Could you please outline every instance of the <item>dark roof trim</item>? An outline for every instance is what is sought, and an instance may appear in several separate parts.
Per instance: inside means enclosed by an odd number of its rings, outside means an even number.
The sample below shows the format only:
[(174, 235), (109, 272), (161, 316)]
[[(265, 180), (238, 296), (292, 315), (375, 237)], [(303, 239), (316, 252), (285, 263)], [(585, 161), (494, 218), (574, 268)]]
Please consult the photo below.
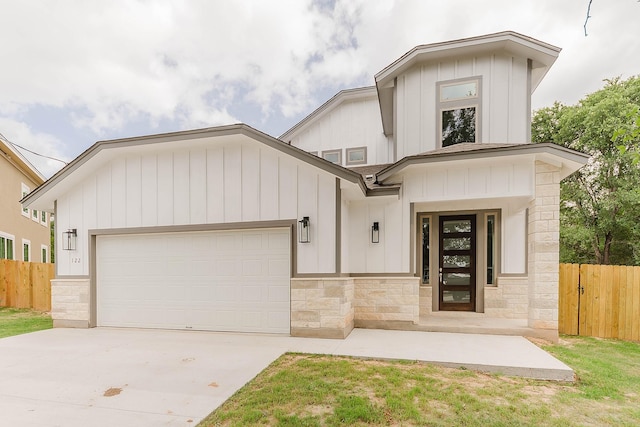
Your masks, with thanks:
[(211, 137), (217, 137), (235, 135), (244, 135), (268, 146), (330, 173), (342, 179), (358, 185), (364, 194), (367, 194), (367, 188), (361, 175), (348, 169), (302, 150), (244, 124), (235, 124), (201, 129), (135, 137), (102, 141), (97, 142), (86, 150), (66, 166), (20, 201), (23, 203), (28, 204), (49, 190), (103, 150), (117, 148), (127, 147), (150, 144), (165, 143)]
[(381, 186), (367, 189), (366, 197), (385, 196), (398, 196), (400, 193), (401, 184), (391, 184), (393, 185)]
[(412, 165), (439, 162), (508, 156), (526, 154), (550, 154), (559, 156), (567, 160), (582, 164), (586, 164), (590, 156), (586, 154), (552, 143), (537, 143), (535, 144), (525, 144), (503, 147), (491, 147), (480, 149), (466, 151), (450, 152), (433, 152), (420, 154), (406, 157), (384, 169), (377, 174), (378, 181), (383, 181), (407, 167)]

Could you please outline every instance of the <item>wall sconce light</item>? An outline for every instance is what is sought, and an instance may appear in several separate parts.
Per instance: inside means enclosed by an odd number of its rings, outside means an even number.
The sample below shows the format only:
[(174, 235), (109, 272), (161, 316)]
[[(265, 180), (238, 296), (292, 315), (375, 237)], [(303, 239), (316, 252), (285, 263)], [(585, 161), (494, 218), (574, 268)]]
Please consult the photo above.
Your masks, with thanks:
[(299, 222), (299, 242), (302, 243), (309, 243), (310, 241), (310, 221), (308, 216), (304, 216)]
[(373, 222), (373, 224), (371, 228), (371, 242), (374, 243), (379, 243), (379, 232), (380, 234), (379, 227), (379, 222)]
[(63, 237), (62, 242), (63, 250), (76, 250), (77, 233), (77, 229), (73, 228), (75, 229), (69, 229), (65, 232), (62, 233)]

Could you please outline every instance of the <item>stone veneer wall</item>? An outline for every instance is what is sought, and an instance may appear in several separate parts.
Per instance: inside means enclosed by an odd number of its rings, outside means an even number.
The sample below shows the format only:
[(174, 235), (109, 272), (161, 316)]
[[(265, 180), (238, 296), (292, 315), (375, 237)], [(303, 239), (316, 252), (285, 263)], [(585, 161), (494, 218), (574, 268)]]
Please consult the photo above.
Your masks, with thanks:
[(396, 326), (400, 323), (408, 323), (413, 324), (418, 322), (420, 307), (419, 282), (420, 278), (416, 277), (398, 278), (374, 277), (359, 277), (354, 279), (355, 290), (354, 299), (355, 323), (356, 327), (375, 327)]
[(419, 286), (419, 314), (423, 316), (430, 315), (433, 311), (433, 286)]
[(559, 214), (560, 192), (560, 173), (559, 168), (536, 160), (535, 169), (535, 199), (529, 204), (528, 229), (528, 260), (529, 294), (528, 323), (529, 327), (541, 329), (558, 329), (558, 291), (559, 269)]
[(291, 282), (291, 335), (303, 337), (346, 338), (354, 327), (354, 310), (353, 306), (354, 294), (354, 285), (353, 278), (309, 278), (299, 279), (293, 278)]
[(491, 317), (517, 319), (528, 319), (529, 307), (528, 277), (498, 277), (497, 286), (486, 286), (484, 289), (484, 311), (487, 316)]
[(90, 303), (89, 288), (90, 279), (53, 279), (51, 282), (51, 314), (54, 327), (72, 327), (89, 328)]

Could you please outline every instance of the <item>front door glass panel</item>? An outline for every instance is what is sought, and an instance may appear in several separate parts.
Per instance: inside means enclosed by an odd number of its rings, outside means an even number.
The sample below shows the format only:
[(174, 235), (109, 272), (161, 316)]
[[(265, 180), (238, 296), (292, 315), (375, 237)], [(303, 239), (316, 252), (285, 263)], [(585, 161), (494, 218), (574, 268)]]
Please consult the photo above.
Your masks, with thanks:
[(464, 311), (475, 311), (475, 294), (476, 282), (475, 278), (476, 238), (476, 215), (460, 215), (458, 216), (441, 216), (439, 222), (439, 310)]

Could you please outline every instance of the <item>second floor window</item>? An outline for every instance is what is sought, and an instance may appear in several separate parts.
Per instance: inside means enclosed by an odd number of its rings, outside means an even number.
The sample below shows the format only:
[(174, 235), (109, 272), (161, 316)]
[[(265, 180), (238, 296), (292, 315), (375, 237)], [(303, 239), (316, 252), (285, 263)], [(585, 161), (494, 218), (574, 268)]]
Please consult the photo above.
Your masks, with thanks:
[(480, 77), (470, 79), (458, 80), (438, 83), (438, 97), (439, 127), (438, 136), (442, 147), (463, 143), (479, 142), (479, 127), (480, 119), (479, 115), (481, 82)]

